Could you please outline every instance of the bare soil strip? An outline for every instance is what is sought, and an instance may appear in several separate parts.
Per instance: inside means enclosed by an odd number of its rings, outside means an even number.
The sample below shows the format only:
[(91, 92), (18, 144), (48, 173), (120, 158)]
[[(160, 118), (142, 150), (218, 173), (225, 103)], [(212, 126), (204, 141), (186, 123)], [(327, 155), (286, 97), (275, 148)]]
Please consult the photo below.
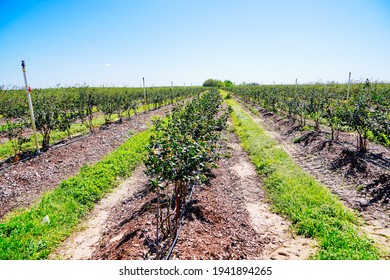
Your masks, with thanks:
[(34, 201), (44, 192), (57, 187), (60, 182), (65, 179), (76, 174), (83, 165), (97, 163), (103, 156), (117, 148), (135, 133), (145, 130), (151, 121), (151, 117), (165, 114), (173, 107), (170, 105), (163, 108), (145, 113), (133, 116), (129, 119), (122, 122), (103, 126), (96, 132), (71, 143), (55, 146), (48, 151), (28, 161), (18, 163), (6, 169), (0, 171), (0, 219), (7, 213), (16, 208), (29, 206)]
[[(229, 152), (231, 156), (220, 160), (217, 169), (213, 170), (213, 176), (208, 185), (203, 186), (195, 191), (177, 244), (172, 255), (172, 259), (306, 259), (315, 252), (315, 244), (313, 240), (294, 236), (290, 230), (290, 223), (283, 218), (271, 212), (266, 198), (261, 186), (261, 182), (246, 153), (242, 149), (236, 136), (232, 133), (228, 133), (224, 146), (224, 153)], [(102, 201), (103, 207), (99, 204), (86, 223), (86, 230), (78, 233), (67, 241), (52, 257), (56, 258), (77, 259), (153, 259), (154, 221), (153, 194), (149, 193), (147, 179), (139, 169), (131, 178), (123, 183), (120, 191), (121, 195), (114, 193), (107, 198), (108, 204)], [(116, 204), (112, 207), (114, 200)]]
[[(390, 151), (382, 146), (374, 143), (369, 143), (370, 152), (365, 157), (353, 155), (355, 136), (348, 133), (340, 132), (339, 142), (330, 142), (328, 128), (324, 128), (318, 134), (311, 131), (300, 131), (296, 123), (258, 108), (259, 113), (255, 116), (251, 112), (253, 119), (263, 127), (268, 134), (272, 136), (289, 155), (308, 173), (326, 186), (343, 201), (345, 205), (357, 211), (362, 218), (363, 223), (362, 228), (377, 244), (387, 257), (390, 257), (390, 207), (389, 203), (390, 191), (390, 181), (386, 180), (390, 173), (387, 167), (387, 162), (390, 162)], [(293, 142), (297, 139), (303, 139), (298, 144)]]
[(129, 197), (131, 197), (143, 188), (146, 177), (143, 173), (143, 167), (141, 166), (135, 170), (130, 178), (120, 184), (120, 186), (107, 196), (100, 201), (89, 215), (89, 218), (84, 221), (79, 227), (79, 231), (76, 232), (63, 243), (55, 252), (51, 254), (50, 259), (67, 259), (82, 260), (89, 259), (91, 255), (107, 227), (106, 221), (110, 217), (110, 213), (115, 205)]

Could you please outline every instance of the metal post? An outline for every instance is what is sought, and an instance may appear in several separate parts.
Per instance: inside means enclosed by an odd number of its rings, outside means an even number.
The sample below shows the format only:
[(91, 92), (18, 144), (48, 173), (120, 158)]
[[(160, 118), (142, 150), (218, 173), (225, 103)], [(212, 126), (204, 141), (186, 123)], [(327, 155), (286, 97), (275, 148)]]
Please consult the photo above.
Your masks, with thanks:
[(21, 66), (22, 66), (22, 70), (24, 78), (26, 92), (27, 92), (29, 107), (30, 114), (33, 132), (34, 140), (37, 152), (38, 150), (39, 152), (39, 148), (37, 136), (35, 123), (35, 119), (34, 115), (32, 102), (31, 97), (31, 89), (28, 85), (26, 71), (25, 67), (25, 63), (23, 60)]
[(349, 99), (350, 87), (351, 76), (351, 72), (349, 72), (348, 88), (347, 95), (347, 101)]

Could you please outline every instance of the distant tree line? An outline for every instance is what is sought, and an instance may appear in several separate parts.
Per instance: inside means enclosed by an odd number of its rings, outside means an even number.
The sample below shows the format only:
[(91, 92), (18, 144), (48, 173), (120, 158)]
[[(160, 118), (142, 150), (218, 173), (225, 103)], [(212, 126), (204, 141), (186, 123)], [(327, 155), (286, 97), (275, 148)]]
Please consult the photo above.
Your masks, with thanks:
[(229, 88), (234, 86), (234, 83), (232, 81), (228, 80), (222, 81), (215, 79), (207, 79), (203, 84), (204, 87), (208, 87), (225, 88)]

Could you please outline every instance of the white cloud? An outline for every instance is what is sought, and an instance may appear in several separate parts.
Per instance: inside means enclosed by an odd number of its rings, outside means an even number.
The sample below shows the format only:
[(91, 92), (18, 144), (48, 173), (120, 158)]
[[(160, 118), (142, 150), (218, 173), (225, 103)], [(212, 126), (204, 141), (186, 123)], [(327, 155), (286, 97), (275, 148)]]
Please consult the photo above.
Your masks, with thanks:
[(105, 67), (111, 67), (111, 64), (109, 63), (104, 64)]

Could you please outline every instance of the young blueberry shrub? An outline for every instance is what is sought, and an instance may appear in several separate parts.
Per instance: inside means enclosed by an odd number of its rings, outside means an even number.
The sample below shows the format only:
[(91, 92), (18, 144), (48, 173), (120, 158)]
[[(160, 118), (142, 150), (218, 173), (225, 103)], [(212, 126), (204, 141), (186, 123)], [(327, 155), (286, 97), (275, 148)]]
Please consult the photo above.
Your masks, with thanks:
[(187, 202), (195, 186), (206, 181), (211, 169), (216, 167), (216, 162), (220, 156), (217, 150), (217, 143), (222, 130), (226, 128), (226, 123), (230, 110), (224, 110), (222, 114), (218, 114), (223, 100), (220, 95), (218, 90), (211, 90), (197, 98), (195, 98), (184, 106), (177, 106), (166, 120), (158, 119), (154, 121), (154, 127), (148, 149), (148, 156), (145, 162), (147, 168), (146, 172), (150, 179), (152, 189), (156, 196), (156, 259), (160, 259), (165, 257), (169, 243), (177, 234), (181, 218), (184, 214)]

